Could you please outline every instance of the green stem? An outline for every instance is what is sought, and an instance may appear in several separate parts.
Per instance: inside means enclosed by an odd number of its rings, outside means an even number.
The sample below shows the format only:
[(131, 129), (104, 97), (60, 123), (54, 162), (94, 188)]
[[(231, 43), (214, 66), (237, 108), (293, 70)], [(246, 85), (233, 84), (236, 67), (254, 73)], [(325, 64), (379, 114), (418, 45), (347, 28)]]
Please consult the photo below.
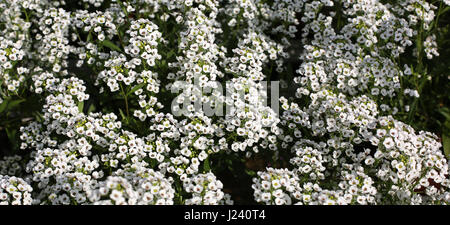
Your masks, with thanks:
[(443, 8), (443, 1), (441, 1), (439, 7), (435, 23), (434, 24), (434, 29), (437, 30), (438, 26), (438, 24), (439, 18)]
[(119, 40), (123, 50), (125, 50), (125, 46), (122, 39), (120, 32), (120, 30), (121, 29), (117, 28), (117, 32)]
[(127, 120), (128, 122), (129, 114), (129, 110), (127, 96), (121, 83), (120, 84), (121, 92), (124, 97), (126, 110)]

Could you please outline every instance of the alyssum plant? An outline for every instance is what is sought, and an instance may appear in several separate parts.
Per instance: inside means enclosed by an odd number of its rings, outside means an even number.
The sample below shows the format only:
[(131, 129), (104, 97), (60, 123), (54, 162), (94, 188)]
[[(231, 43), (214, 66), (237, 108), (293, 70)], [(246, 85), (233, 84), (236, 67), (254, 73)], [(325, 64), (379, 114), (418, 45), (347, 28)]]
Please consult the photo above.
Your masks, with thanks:
[[(366, 0), (93, 0), (75, 1), (53, 0), (0, 0), (0, 132), (6, 137), (0, 168), (0, 204), (231, 204), (253, 199), (245, 203), (278, 204), (450, 204), (449, 164), (437, 135), (414, 129), (407, 119), (415, 112), (422, 87), (416, 83), (429, 75), (424, 62), (436, 59), (438, 52), (439, 19), (450, 9), (450, 1), (400, 0), (396, 1)], [(277, 92), (277, 88), (263, 88), (266, 81), (278, 81), (286, 90), (268, 106), (267, 98)], [(206, 113), (204, 106), (229, 108), (229, 113), (221, 115)], [(226, 182), (232, 176), (246, 176), (249, 182)], [(250, 191), (240, 193), (233, 185), (245, 185)], [(251, 169), (248, 162), (257, 162), (259, 170)], [(226, 87), (227, 94), (217, 86)]]

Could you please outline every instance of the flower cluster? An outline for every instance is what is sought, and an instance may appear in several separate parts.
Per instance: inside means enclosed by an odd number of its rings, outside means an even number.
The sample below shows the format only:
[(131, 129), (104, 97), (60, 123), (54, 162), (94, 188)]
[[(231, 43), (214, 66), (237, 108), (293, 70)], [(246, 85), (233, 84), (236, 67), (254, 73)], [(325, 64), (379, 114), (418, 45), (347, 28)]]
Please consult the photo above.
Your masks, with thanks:
[(25, 181), (21, 178), (16, 177), (12, 177), (5, 175), (0, 175), (0, 205), (9, 205), (7, 204), (16, 205), (32, 205), (32, 199), (31, 195), (33, 188)]
[(4, 37), (0, 37), (0, 72), (1, 78), (3, 82), (2, 86), (6, 86), (5, 90), (2, 90), (2, 94), (0, 96), (0, 102), (3, 102), (3, 99), (9, 97), (10, 93), (14, 94), (18, 92), (20, 84), (25, 81), (25, 75), (30, 71), (24, 67), (15, 66), (20, 65), (20, 61), (24, 58), (25, 53), (22, 49), (23, 45), (22, 41), (13, 42), (12, 40), (6, 39)]
[(199, 204), (206, 205), (229, 204), (227, 205), (233, 204), (233, 202), (228, 194), (224, 194), (221, 189), (223, 188), (222, 182), (216, 179), (215, 175), (211, 173), (205, 174), (199, 174), (191, 178), (185, 177), (187, 176), (182, 177), (183, 185), (186, 191), (187, 192), (192, 194), (192, 198), (186, 199), (186, 205)]
[(448, 192), (449, 184), (449, 165), (447, 160), (440, 150), (441, 144), (436, 141), (436, 136), (428, 132), (421, 132), (417, 135), (413, 128), (390, 117), (383, 117), (379, 119), (375, 135), (371, 135), (370, 142), (378, 148), (373, 157), (369, 156), (365, 159), (365, 163), (371, 167), (376, 167), (376, 177), (384, 182), (392, 183), (393, 184), (379, 189), (392, 197), (392, 203), (399, 202), (403, 204), (428, 204), (442, 202), (448, 202), (450, 196)]
[(303, 189), (299, 185), (299, 181), (297, 176), (293, 172), (286, 169), (281, 169), (267, 168), (267, 170), (263, 172), (259, 171), (258, 174), (258, 178), (254, 178), (254, 183), (251, 187), (255, 190), (254, 195), (256, 201), (264, 203), (270, 205), (276, 204), (277, 205), (288, 204), (292, 204), (292, 199), (298, 197), (299, 191)]
[(136, 205), (147, 205), (152, 204), (160, 205), (173, 204), (174, 191), (171, 185), (172, 181), (165, 178), (161, 173), (151, 170), (143, 168), (139, 168), (140, 172), (122, 171), (118, 171), (116, 176), (110, 176), (104, 181), (100, 182), (97, 188), (89, 194), (89, 200), (94, 204), (114, 204), (121, 205), (125, 204)]

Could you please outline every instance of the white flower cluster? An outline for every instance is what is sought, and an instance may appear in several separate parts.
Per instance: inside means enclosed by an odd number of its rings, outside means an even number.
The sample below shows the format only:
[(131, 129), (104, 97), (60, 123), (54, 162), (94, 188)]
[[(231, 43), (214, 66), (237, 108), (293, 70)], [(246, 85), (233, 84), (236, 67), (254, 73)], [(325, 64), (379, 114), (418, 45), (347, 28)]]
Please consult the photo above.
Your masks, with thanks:
[(183, 185), (186, 191), (187, 192), (192, 194), (192, 198), (186, 199), (185, 204), (190, 205), (200, 205), (198, 204), (207, 205), (228, 204), (228, 205), (233, 204), (233, 202), (228, 194), (224, 194), (222, 190), (223, 186), (222, 182), (216, 179), (215, 175), (211, 173), (205, 174), (199, 174), (191, 178), (185, 177), (187, 176), (182, 176)]
[[(297, 204), (448, 204), (449, 188), (449, 173), (448, 162), (442, 153), (437, 137), (425, 132), (416, 133), (411, 127), (391, 117), (402, 110), (387, 100), (404, 93), (399, 93), (401, 87), (400, 78), (412, 75), (411, 67), (405, 65), (403, 69), (392, 60), (399, 57), (412, 42), (417, 34), (416, 28), (428, 30), (433, 19), (435, 7), (424, 1), (404, 1), (398, 5), (386, 5), (376, 1), (343, 1), (341, 6), (345, 9), (340, 12), (331, 12), (321, 11), (324, 5), (333, 6), (323, 2), (313, 1), (305, 4), (305, 9), (309, 9), (301, 19), (306, 24), (302, 31), (305, 50), (300, 57), (302, 63), (297, 71), (300, 75), (293, 80), (301, 86), (297, 90), (295, 99), (289, 100), (282, 97), (280, 102), (284, 110), (280, 124), (284, 133), (278, 137), (283, 149), (290, 149), (295, 155), (290, 161), (294, 168), (286, 174), (297, 174), (300, 187), (295, 194), (290, 193)], [(434, 36), (429, 36), (424, 43), (424, 52), (430, 60), (433, 55), (438, 55)], [(348, 23), (339, 25), (337, 30), (333, 24), (337, 14), (348, 18)], [(255, 194), (260, 193), (265, 174), (259, 174), (259, 178), (255, 180)], [(405, 88), (404, 92), (405, 96), (419, 97), (417, 91)]]
[[(326, 148), (326, 144), (322, 142), (318, 144), (311, 141), (304, 141), (304, 143), (298, 143), (295, 148), (297, 157), (291, 158), (291, 163), (295, 166), (294, 170), (267, 168), (267, 172), (258, 172), (258, 178), (254, 178), (254, 182), (255, 196), (258, 201), (262, 201), (268, 204), (301, 204), (314, 205), (321, 204), (332, 205), (337, 204), (341, 205), (352, 204), (377, 204), (376, 199), (377, 189), (373, 186), (374, 182), (371, 177), (364, 173), (364, 168), (357, 164), (349, 164), (342, 160), (338, 165), (334, 164), (340, 153), (336, 151), (330, 154), (330, 150)], [(329, 180), (332, 176), (333, 180)]]
[(420, 132), (416, 134), (413, 128), (390, 117), (382, 117), (379, 120), (376, 132), (370, 139), (371, 143), (379, 147), (372, 158), (371, 156), (366, 157), (365, 162), (369, 167), (376, 167), (376, 177), (384, 182), (390, 183), (389, 188), (384, 190), (387, 194), (392, 196), (392, 203), (399, 202), (403, 204), (416, 204), (445, 202), (449, 203), (450, 197), (449, 191), (445, 191), (450, 185), (450, 181), (448, 177), (449, 169), (449, 165), (447, 160), (440, 149), (441, 145), (436, 139), (436, 136), (428, 132)]
[(0, 175), (0, 205), (31, 205), (32, 201), (31, 192), (32, 194), (33, 189), (28, 183), (21, 178), (16, 177), (12, 177), (5, 175)]
[(142, 168), (134, 168), (141, 171), (119, 171), (115, 173), (121, 176), (110, 176), (104, 181), (100, 182), (96, 190), (90, 193), (89, 200), (95, 204), (109, 204), (121, 205), (125, 204), (134, 205), (162, 205), (173, 204), (173, 200), (175, 192), (171, 185), (172, 181), (167, 179), (160, 173), (144, 167)]
[(0, 97), (0, 102), (3, 102), (3, 99), (11, 95), (7, 93), (17, 93), (20, 85), (24, 82), (25, 78), (24, 74), (28, 73), (28, 69), (24, 67), (14, 67), (18, 64), (19, 66), (21, 61), (26, 53), (22, 50), (23, 45), (22, 41), (13, 42), (12, 40), (6, 39), (4, 37), (0, 37), (0, 72), (1, 78), (3, 82), (2, 86), (5, 86), (6, 88), (2, 93)]
[(252, 188), (255, 190), (254, 195), (256, 201), (264, 203), (270, 205), (276, 204), (277, 205), (288, 204), (292, 204), (292, 198), (296, 196), (298, 191), (301, 190), (299, 183), (298, 177), (292, 172), (286, 169), (281, 169), (267, 168), (267, 170), (263, 172), (259, 171), (258, 174), (258, 178), (254, 178)]
[[(3, 106), (2, 102), (34, 96), (39, 107), (18, 131), (20, 154), (0, 159), (0, 204), (203, 204), (208, 205), (233, 204), (233, 194), (225, 193), (227, 182), (219, 175), (217, 165), (233, 157), (251, 158), (256, 155), (270, 155), (266, 170), (257, 172), (253, 179), (254, 198), (257, 203), (277, 205), (292, 204), (450, 204), (449, 164), (435, 135), (414, 129), (395, 117), (408, 111), (409, 97), (419, 98), (419, 91), (408, 85), (408, 79), (423, 75), (414, 65), (399, 65), (401, 56), (430, 60), (439, 55), (434, 26), (436, 6), (424, 0), (404, 0), (391, 3), (375, 0), (273, 0), (132, 0), (128, 1), (102, 0), (65, 1), (29, 0), (0, 0), (0, 97), (0, 110), (15, 110)], [(287, 96), (279, 96), (267, 107), (267, 97), (278, 90), (272, 87), (268, 89), (264, 82), (283, 78), (289, 88)], [(208, 107), (230, 109), (221, 115), (208, 112)], [(274, 102), (280, 102), (281, 111), (274, 110)]]
[(34, 38), (39, 41), (36, 47), (39, 55), (35, 58), (39, 58), (42, 63), (51, 65), (52, 71), (56, 73), (60, 72), (62, 68), (67, 68), (68, 64), (67, 58), (71, 50), (69, 45), (68, 32), (70, 27), (71, 19), (70, 13), (61, 8), (49, 8), (44, 11), (38, 22), (39, 30)]

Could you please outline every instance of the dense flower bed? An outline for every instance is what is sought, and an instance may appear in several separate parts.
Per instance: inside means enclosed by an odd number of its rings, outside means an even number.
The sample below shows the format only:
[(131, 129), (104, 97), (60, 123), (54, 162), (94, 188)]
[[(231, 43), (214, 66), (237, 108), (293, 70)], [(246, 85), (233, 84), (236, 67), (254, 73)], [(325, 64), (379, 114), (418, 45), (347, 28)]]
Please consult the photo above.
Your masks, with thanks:
[[(396, 1), (367, 0), (100, 0), (66, 1), (62, 0), (0, 0), (0, 109), (1, 131), (8, 135), (11, 149), (0, 162), (0, 204), (232, 204), (243, 195), (232, 187), (247, 184), (253, 204), (450, 204), (449, 162), (445, 157), (440, 138), (431, 132), (416, 130), (404, 120), (421, 96), (415, 81), (428, 74), (421, 62), (439, 57), (437, 38), (437, 18), (449, 9), (449, 1), (402, 0)], [(243, 175), (234, 167), (257, 161), (258, 170), (246, 168)], [(250, 183), (232, 181), (234, 176), (250, 176)], [(268, 85), (269, 81), (280, 81), (280, 86)]]

